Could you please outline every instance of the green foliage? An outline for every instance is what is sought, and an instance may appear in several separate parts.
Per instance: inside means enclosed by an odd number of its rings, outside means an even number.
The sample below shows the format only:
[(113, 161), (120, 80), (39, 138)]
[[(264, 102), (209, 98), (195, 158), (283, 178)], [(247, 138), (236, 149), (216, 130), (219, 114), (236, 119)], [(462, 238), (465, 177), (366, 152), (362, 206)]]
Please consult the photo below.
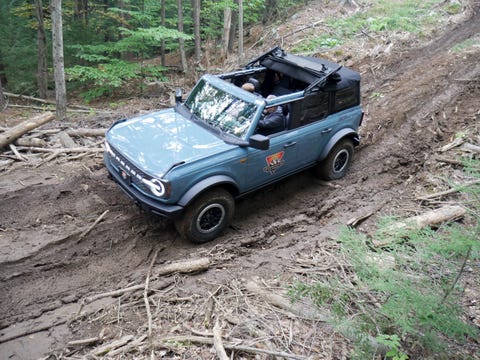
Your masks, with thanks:
[[(392, 235), (392, 218), (386, 218), (378, 226), (378, 231), (372, 236), (379, 241), (388, 240), (388, 248), (372, 250), (369, 238), (348, 228), (342, 228), (338, 238), (340, 250), (349, 261), (353, 274), (348, 277), (333, 277), (295, 282), (290, 289), (291, 296), (296, 299), (308, 296), (319, 306), (330, 311), (333, 321), (337, 329), (356, 341), (355, 357), (361, 359), (373, 357), (372, 337), (390, 349), (387, 356), (393, 359), (407, 359), (406, 354), (400, 349), (419, 344), (425, 356), (439, 352), (448, 353), (448, 341), (462, 343), (468, 337), (475, 338), (480, 335), (478, 329), (465, 322), (459, 302), (462, 289), (458, 281), (468, 260), (480, 260), (480, 213), (480, 183), (475, 183), (462, 189), (474, 200), (469, 203), (472, 222), (471, 226), (452, 224), (436, 230), (404, 230)], [(465, 164), (467, 174), (476, 179), (480, 179), (480, 161), (472, 160)]]
[(326, 31), (331, 35), (322, 35), (311, 38), (307, 38), (294, 49), (294, 51), (314, 51), (323, 48), (328, 48), (343, 44), (346, 40), (351, 39), (362, 32), (371, 33), (404, 32), (419, 34), (423, 32), (425, 27), (440, 20), (442, 13), (442, 8), (438, 6), (439, 0), (422, 1), (418, 0), (400, 1), (393, 1), (380, 0), (376, 1), (370, 1), (370, 6), (365, 6), (364, 10), (358, 11), (351, 15), (343, 18), (334, 17), (326, 19), (325, 23), (330, 31)]
[(407, 360), (409, 357), (398, 349), (401, 347), (400, 338), (396, 335), (388, 335), (380, 334), (375, 338), (377, 342), (386, 346), (389, 350), (385, 355), (392, 360)]
[(342, 45), (344, 40), (326, 35), (323, 36), (317, 37), (301, 43), (292, 50), (295, 52), (304, 52), (317, 50), (322, 49), (327, 49)]
[[(132, 74), (140, 74), (144, 71), (132, 71), (137, 65), (126, 65), (127, 61), (138, 62), (159, 56), (160, 43), (164, 42), (166, 52), (178, 50), (178, 39), (186, 40), (187, 51), (193, 47), (193, 30), (192, 5), (190, 1), (183, 1), (184, 33), (177, 32), (178, 12), (176, 0), (166, 0), (165, 18), (165, 26), (161, 26), (161, 2), (157, 0), (128, 0), (118, 1), (90, 2), (86, 9), (76, 9), (74, 1), (65, 1), (62, 6), (65, 66), (68, 70), (70, 80), (69, 87), (76, 86), (79, 82), (85, 86), (100, 86), (100, 89), (89, 89), (89, 98), (110, 92), (103, 84), (115, 86), (123, 82), (139, 79), (144, 75), (135, 78)], [(33, 2), (28, 0), (14, 0), (12, 1), (0, 1), (0, 68), (7, 80), (3, 85), (10, 91), (35, 94), (36, 84), (36, 32), (38, 25)], [(216, 43), (221, 37), (223, 30), (223, 11), (228, 5), (234, 12), (239, 9), (236, 0), (206, 0), (202, 2), (201, 15), (201, 40), (209, 39)], [(265, 13), (274, 11), (278, 15), (300, 4), (297, 0), (276, 0), (274, 9), (265, 7), (266, 0), (244, 0), (244, 27), (261, 21)], [(50, 14), (49, 3), (43, 0), (44, 23), (46, 30), (48, 63), (51, 64)], [(123, 62), (125, 68), (120, 72), (117, 60)], [(237, 21), (234, 13), (233, 24)], [(107, 71), (113, 71), (108, 76)]]
[(476, 46), (480, 45), (480, 37), (476, 36), (465, 40), (460, 43), (456, 44), (452, 49), (453, 52), (459, 53), (469, 49), (475, 46)]
[(461, 11), (462, 6), (461, 6), (460, 2), (454, 1), (449, 1), (447, 5), (446, 4), (446, 9), (447, 13), (452, 15), (457, 14)]
[(135, 79), (151, 79), (149, 78), (161, 79), (163, 70), (161, 67), (150, 66), (142, 68), (141, 64), (118, 60), (113, 60), (108, 63), (102, 64), (96, 67), (75, 65), (67, 70), (67, 75), (70, 81), (76, 81), (83, 85), (87, 85), (88, 90), (81, 94), (85, 101), (89, 102), (94, 99), (106, 95), (111, 94), (114, 90), (124, 86), (127, 81)]

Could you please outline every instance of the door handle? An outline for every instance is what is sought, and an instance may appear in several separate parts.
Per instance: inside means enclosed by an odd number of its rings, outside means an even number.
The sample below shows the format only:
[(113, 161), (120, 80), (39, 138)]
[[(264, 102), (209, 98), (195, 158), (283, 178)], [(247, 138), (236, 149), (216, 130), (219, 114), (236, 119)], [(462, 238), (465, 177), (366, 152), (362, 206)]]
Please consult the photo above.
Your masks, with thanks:
[(327, 128), (329, 129), (326, 129), (320, 132), (323, 134), (324, 134), (328, 133), (332, 131), (332, 128)]
[(283, 145), (285, 146), (282, 147), (287, 148), (297, 145), (296, 144), (296, 142), (292, 142), (288, 143)]

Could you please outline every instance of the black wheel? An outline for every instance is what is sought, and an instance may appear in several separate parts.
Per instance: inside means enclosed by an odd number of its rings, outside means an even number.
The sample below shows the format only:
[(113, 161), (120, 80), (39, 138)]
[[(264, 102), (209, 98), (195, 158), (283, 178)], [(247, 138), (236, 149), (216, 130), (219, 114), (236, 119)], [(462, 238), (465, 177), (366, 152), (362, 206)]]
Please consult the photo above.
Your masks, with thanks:
[(184, 237), (195, 243), (204, 243), (212, 240), (219, 236), (228, 225), (233, 217), (235, 207), (235, 203), (231, 194), (227, 191), (223, 189), (213, 189), (201, 195), (188, 206), (186, 211), (181, 218), (175, 221), (175, 225), (178, 232)]
[(349, 138), (344, 138), (337, 143), (332, 149), (326, 159), (317, 165), (316, 170), (317, 175), (322, 178), (326, 180), (335, 180), (344, 177), (350, 166), (353, 156), (354, 148), (353, 143)]

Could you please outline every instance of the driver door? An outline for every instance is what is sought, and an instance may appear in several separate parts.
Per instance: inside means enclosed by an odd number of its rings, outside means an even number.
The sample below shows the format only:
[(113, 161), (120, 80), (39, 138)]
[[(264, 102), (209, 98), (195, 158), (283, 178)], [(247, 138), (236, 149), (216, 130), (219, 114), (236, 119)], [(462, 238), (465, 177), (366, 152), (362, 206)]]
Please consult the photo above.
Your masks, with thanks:
[(267, 150), (261, 150), (250, 148), (248, 150), (247, 159), (248, 179), (246, 179), (250, 189), (256, 188), (266, 184), (274, 182), (279, 179), (288, 175), (298, 169), (297, 146), (297, 131), (291, 132), (282, 132), (278, 134), (270, 135), (270, 148)]

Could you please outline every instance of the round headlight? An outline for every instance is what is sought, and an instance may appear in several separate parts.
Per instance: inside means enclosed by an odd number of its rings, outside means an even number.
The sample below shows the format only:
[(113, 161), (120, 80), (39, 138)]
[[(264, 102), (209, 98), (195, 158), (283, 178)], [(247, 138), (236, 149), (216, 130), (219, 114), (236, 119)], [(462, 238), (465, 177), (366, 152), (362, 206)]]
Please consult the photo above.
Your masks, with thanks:
[(160, 180), (156, 179), (146, 180), (148, 179), (142, 179), (142, 182), (149, 188), (153, 195), (160, 197), (164, 195), (165, 193), (165, 187), (163, 183)]

